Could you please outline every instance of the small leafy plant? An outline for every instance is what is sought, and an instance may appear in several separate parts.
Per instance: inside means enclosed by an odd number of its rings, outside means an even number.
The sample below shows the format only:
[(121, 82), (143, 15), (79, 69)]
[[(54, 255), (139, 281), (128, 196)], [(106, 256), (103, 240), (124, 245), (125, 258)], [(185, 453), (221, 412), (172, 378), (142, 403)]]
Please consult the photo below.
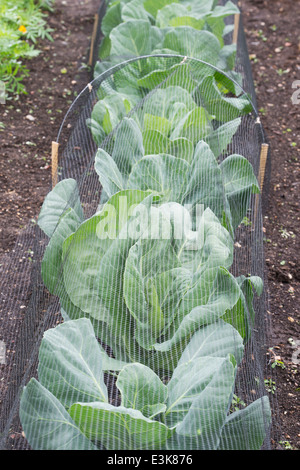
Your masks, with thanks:
[[(46, 3), (40, 1), (36, 2), (32, 0), (27, 1), (21, 0), (15, 1), (9, 0), (5, 0), (1, 3), (0, 10), (0, 80), (5, 83), (6, 93), (6, 99), (16, 98), (22, 93), (26, 93), (23, 82), (25, 77), (29, 74), (28, 68), (24, 65), (23, 60), (35, 57), (39, 54), (36, 44), (38, 38), (52, 40), (51, 33), (53, 30), (47, 26), (45, 14), (42, 10)], [(47, 2), (49, 8), (52, 2), (51, 0)]]

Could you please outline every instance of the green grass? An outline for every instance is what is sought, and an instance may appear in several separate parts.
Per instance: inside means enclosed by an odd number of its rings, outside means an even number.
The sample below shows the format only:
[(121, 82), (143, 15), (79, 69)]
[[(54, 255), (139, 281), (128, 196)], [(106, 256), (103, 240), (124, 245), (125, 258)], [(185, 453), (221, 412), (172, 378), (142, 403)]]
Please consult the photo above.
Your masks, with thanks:
[(36, 57), (40, 52), (36, 47), (38, 39), (45, 39), (52, 40), (51, 34), (53, 30), (47, 26), (47, 10), (51, 11), (54, 0), (2, 0), (0, 7), (0, 81), (5, 82), (6, 99), (17, 99), (19, 95), (27, 92), (23, 83), (24, 79), (30, 73), (24, 64), (24, 60)]

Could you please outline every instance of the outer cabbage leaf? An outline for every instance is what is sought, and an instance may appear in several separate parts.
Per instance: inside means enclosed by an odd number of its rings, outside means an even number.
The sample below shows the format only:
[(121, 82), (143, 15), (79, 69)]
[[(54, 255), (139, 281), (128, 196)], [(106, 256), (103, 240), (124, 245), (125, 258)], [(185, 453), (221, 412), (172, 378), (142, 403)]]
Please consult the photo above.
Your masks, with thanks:
[(172, 432), (167, 426), (159, 422), (145, 417), (140, 411), (120, 406), (116, 407), (107, 403), (96, 402), (92, 403), (75, 403), (69, 410), (70, 415), (79, 427), (83, 434), (89, 439), (100, 442), (107, 450), (132, 450), (157, 449), (171, 436)]
[(96, 446), (89, 440), (84, 435), (57, 398), (54, 397), (49, 391), (33, 378), (30, 381), (23, 391), (20, 403), (20, 419), (26, 438), (30, 445), (34, 450), (97, 450)]

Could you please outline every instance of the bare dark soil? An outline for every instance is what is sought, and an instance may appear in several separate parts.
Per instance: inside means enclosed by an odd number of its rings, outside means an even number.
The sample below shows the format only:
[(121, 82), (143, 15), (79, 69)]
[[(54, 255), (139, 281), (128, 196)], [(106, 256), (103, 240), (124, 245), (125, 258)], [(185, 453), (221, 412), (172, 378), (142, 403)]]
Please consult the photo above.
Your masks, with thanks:
[[(293, 82), (300, 79), (300, 61), (299, 0), (242, 0), (242, 7), (245, 27), (256, 87), (261, 119), (269, 137), (272, 153), (272, 170), (270, 184), (269, 203), (264, 217), (265, 254), (268, 271), (269, 302), (268, 311), (272, 323), (270, 361), (275, 362), (276, 388), (282, 434), (283, 448), (300, 449), (300, 288), (299, 254), (300, 218), (299, 204), (300, 174), (300, 104), (292, 104)], [(87, 63), (89, 43), (93, 27), (93, 19), (100, 2), (95, 0), (57, 0), (55, 12), (49, 15), (49, 25), (56, 30), (53, 35), (54, 42), (40, 41), (41, 55), (27, 64), (31, 74), (25, 81), (28, 94), (21, 96), (18, 101), (8, 101), (5, 106), (1, 105), (0, 120), (4, 126), (0, 131), (0, 264), (12, 254), (18, 235), (37, 215), (51, 184), (51, 141), (55, 140), (64, 115), (77, 94), (91, 80), (88, 71), (83, 64)], [(279, 443), (274, 442), (274, 448), (279, 448)]]
[(299, 26), (300, 2), (293, 0), (245, 0), (241, 2), (249, 52), (251, 59), (261, 119), (270, 141), (272, 156), (272, 167), (270, 184), (269, 201), (264, 220), (265, 246), (265, 254), (268, 271), (269, 301), (268, 313), (271, 317), (272, 329), (272, 352), (269, 359), (276, 364), (276, 394), (279, 406), (282, 435), (286, 448), (300, 449), (300, 290), (299, 286), (300, 276), (299, 260), (300, 250), (300, 216), (299, 205), (300, 183), (300, 102), (294, 105), (291, 98), (296, 89), (292, 88), (293, 83), (300, 78), (300, 33)]

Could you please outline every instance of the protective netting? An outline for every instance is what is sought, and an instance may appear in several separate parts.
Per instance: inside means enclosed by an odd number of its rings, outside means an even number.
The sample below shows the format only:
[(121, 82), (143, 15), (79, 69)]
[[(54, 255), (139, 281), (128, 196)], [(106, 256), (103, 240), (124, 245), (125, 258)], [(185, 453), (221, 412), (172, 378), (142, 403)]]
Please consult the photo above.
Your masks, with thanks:
[[(111, 66), (131, 57), (164, 52), (182, 54), (205, 61), (207, 59), (210, 64), (217, 65), (241, 85), (244, 91), (250, 94), (252, 103), (257, 110), (256, 95), (248, 49), (243, 25), (242, 10), (242, 2), (225, 0), (196, 2), (187, 0), (176, 3), (169, 1), (158, 2), (135, 0), (130, 2), (102, 2), (99, 9), (95, 26), (97, 31), (93, 43), (93, 66), (94, 78)], [(269, 152), (267, 158), (264, 185), (265, 189), (262, 200), (263, 212), (267, 209), (271, 169), (271, 157)], [(146, 34), (150, 41), (144, 42), (135, 32), (145, 31), (145, 27), (150, 29)], [(217, 48), (215, 41), (217, 37)]]
[[(109, 64), (100, 63), (104, 71), (83, 90), (66, 115), (57, 140), (59, 144), (58, 182), (46, 198), (36, 224), (27, 228), (18, 241), (12, 257), (2, 264), (2, 336), (6, 351), (1, 388), (1, 447), (5, 449), (78, 449), (136, 450), (269, 449), (277, 426), (276, 405), (266, 388), (274, 379), (266, 354), (268, 347), (267, 288), (264, 271), (262, 208), (262, 154), (266, 141), (252, 94), (244, 88), (243, 66), (228, 68), (229, 50), (235, 58), (234, 49), (216, 42), (191, 26), (186, 30), (186, 22), (199, 26), (201, 18), (189, 10), (191, 16), (164, 31), (145, 31), (134, 43), (139, 47), (143, 37), (166, 41), (162, 49), (156, 48), (137, 58), (107, 56)], [(201, 57), (190, 57), (186, 48), (174, 52), (167, 44), (189, 44), (193, 34), (193, 48), (201, 52)], [(138, 6), (141, 15), (141, 0), (122, 3), (130, 14), (130, 7)], [(15, 271), (15, 283), (5, 283), (6, 274)], [(157, 13), (151, 1), (145, 0), (152, 16)], [(215, 33), (220, 35), (220, 24), (212, 22)], [(226, 31), (232, 33), (229, 18)]]

